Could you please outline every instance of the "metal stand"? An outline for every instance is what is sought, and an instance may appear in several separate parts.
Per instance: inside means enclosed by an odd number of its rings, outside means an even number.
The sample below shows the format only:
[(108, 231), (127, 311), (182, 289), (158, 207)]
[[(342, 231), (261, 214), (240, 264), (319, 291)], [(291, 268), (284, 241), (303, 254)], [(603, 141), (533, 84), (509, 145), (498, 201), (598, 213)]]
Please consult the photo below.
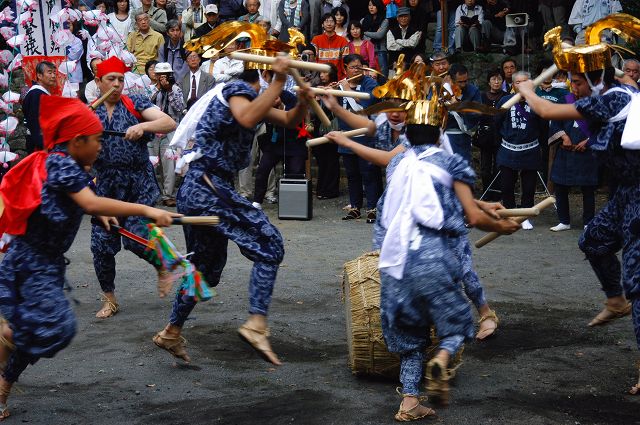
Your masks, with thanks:
[[(501, 191), (492, 188), (492, 187), (500, 175), (502, 170), (499, 170), (487, 188), (478, 200), (483, 200), (487, 193), (491, 191), (492, 192), (499, 192)], [(535, 192), (536, 195), (544, 194), (548, 197), (551, 195), (545, 182), (542, 177), (541, 172), (538, 171), (537, 173), (539, 180), (542, 185), (544, 190)], [(557, 210), (556, 204), (554, 202), (554, 206)], [(518, 192), (517, 195), (521, 195)]]

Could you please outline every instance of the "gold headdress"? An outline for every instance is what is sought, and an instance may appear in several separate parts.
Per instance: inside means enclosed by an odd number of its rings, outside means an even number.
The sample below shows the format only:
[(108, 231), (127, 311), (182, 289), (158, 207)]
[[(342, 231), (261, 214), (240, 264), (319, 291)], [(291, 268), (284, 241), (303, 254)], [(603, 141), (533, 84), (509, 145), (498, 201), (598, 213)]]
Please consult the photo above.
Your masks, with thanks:
[[(297, 58), (298, 54), (297, 46), (306, 44), (304, 35), (294, 28), (289, 28), (290, 42), (286, 43), (276, 40), (271, 39), (262, 27), (258, 25), (245, 22), (235, 21), (230, 21), (222, 24), (203, 36), (186, 42), (184, 46), (186, 50), (192, 51), (196, 51), (205, 58), (210, 58), (219, 55), (221, 51), (235, 41), (242, 38), (250, 38), (250, 48), (241, 50), (244, 52), (264, 56), (274, 57), (282, 52), (290, 54), (291, 57)], [(270, 65), (251, 62), (245, 62), (245, 69), (271, 69)]]
[(584, 73), (597, 70), (602, 70), (611, 65), (611, 49), (628, 51), (620, 46), (610, 45), (600, 41), (602, 32), (608, 29), (628, 41), (640, 37), (640, 19), (627, 14), (620, 13), (608, 16), (587, 27), (585, 31), (585, 37), (587, 44), (569, 47), (563, 47), (561, 40), (562, 27), (556, 27), (547, 32), (544, 37), (544, 45), (552, 44), (554, 61), (558, 69), (575, 73)]

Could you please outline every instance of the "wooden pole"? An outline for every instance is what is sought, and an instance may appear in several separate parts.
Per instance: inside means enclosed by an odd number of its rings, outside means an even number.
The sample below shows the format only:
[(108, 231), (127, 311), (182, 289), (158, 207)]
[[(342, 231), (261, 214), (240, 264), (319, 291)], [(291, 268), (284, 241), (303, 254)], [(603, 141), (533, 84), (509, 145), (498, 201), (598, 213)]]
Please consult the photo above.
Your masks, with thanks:
[[(274, 57), (263, 56), (240, 52), (232, 52), (229, 56), (233, 58), (247, 62), (252, 62), (272, 65), (275, 61)], [(321, 72), (330, 72), (330, 66), (326, 64), (322, 64), (313, 62), (300, 61), (296, 60), (290, 60), (290, 67), (293, 68)]]
[[(311, 90), (313, 94), (320, 95), (324, 95), (328, 94), (332, 95), (336, 97), (348, 97), (356, 99), (369, 100), (372, 96), (368, 93), (349, 90), (323, 89), (325, 88), (312, 87)], [(293, 90), (299, 90), (298, 86), (294, 86)]]
[[(369, 132), (369, 128), (359, 128), (361, 129), (356, 129), (344, 132), (342, 133), (347, 137), (354, 137), (364, 135)], [(318, 137), (320, 138), (311, 139), (306, 142), (307, 147), (311, 147), (331, 142), (327, 137)]]
[[(331, 127), (331, 122), (326, 114), (315, 98), (311, 98), (309, 102), (310, 107), (319, 118), (321, 122), (325, 127)], [(297, 69), (293, 68), (289, 68), (289, 72), (299, 87), (304, 87), (308, 86), (299, 73)]]

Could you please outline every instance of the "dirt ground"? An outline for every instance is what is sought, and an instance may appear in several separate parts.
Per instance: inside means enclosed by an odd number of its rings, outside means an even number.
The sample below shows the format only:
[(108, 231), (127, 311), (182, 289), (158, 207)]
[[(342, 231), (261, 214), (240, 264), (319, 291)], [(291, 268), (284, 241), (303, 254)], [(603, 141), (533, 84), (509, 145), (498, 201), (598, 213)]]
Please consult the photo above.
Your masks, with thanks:
[[(339, 219), (346, 198), (315, 202), (313, 221), (278, 221), (275, 205), (266, 210), (286, 238), (286, 255), (276, 285), (270, 316), (273, 345), (285, 364), (273, 369), (238, 339), (235, 331), (245, 318), (247, 307), (247, 284), (251, 265), (231, 243), (229, 259), (217, 297), (196, 307), (184, 330), (193, 364), (179, 367), (167, 353), (156, 348), (150, 338), (167, 322), (171, 300), (157, 298), (153, 269), (126, 251), (118, 255), (117, 287), (122, 312), (107, 321), (93, 318), (100, 304), (89, 246), (89, 224), (87, 219), (67, 257), (72, 261), (67, 271), (78, 320), (78, 333), (72, 344), (53, 359), (44, 359), (26, 370), (9, 400), (13, 415), (7, 423), (87, 424), (286, 424), (391, 424), (399, 402), (394, 381), (353, 376), (348, 368), (344, 310), (340, 286), (343, 263), (369, 250), (372, 226), (362, 221), (344, 222)], [(547, 211), (534, 221), (535, 229), (502, 238), (475, 252), (474, 258), (489, 299), (501, 319), (498, 336), (488, 342), (467, 344), (448, 409), (437, 409), (438, 417), (432, 424), (640, 424), (640, 399), (624, 394), (637, 375), (633, 364), (639, 358), (629, 317), (603, 328), (589, 329), (585, 324), (601, 309), (604, 297), (592, 271), (576, 246), (581, 227), (579, 214), (574, 213), (574, 230), (555, 234), (547, 229), (557, 223), (554, 211)], [(182, 251), (185, 245), (180, 227), (167, 231)], [(476, 241), (482, 233), (473, 229), (469, 238)]]

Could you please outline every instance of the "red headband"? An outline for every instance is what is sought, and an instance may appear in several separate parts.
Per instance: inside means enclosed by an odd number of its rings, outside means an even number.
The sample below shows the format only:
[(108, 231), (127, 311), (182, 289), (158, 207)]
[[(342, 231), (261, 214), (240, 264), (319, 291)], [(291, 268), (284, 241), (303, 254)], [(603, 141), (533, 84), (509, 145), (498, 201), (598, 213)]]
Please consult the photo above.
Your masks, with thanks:
[(110, 73), (119, 73), (124, 74), (129, 71), (129, 69), (122, 60), (114, 56), (102, 62), (97, 65), (96, 77), (100, 78)]
[(103, 127), (96, 114), (92, 112), (89, 108), (78, 99), (66, 98), (55, 96), (42, 96), (40, 102), (40, 124), (43, 136), (44, 145), (45, 149), (49, 150), (59, 143), (67, 142), (76, 136), (87, 136), (103, 132)]

